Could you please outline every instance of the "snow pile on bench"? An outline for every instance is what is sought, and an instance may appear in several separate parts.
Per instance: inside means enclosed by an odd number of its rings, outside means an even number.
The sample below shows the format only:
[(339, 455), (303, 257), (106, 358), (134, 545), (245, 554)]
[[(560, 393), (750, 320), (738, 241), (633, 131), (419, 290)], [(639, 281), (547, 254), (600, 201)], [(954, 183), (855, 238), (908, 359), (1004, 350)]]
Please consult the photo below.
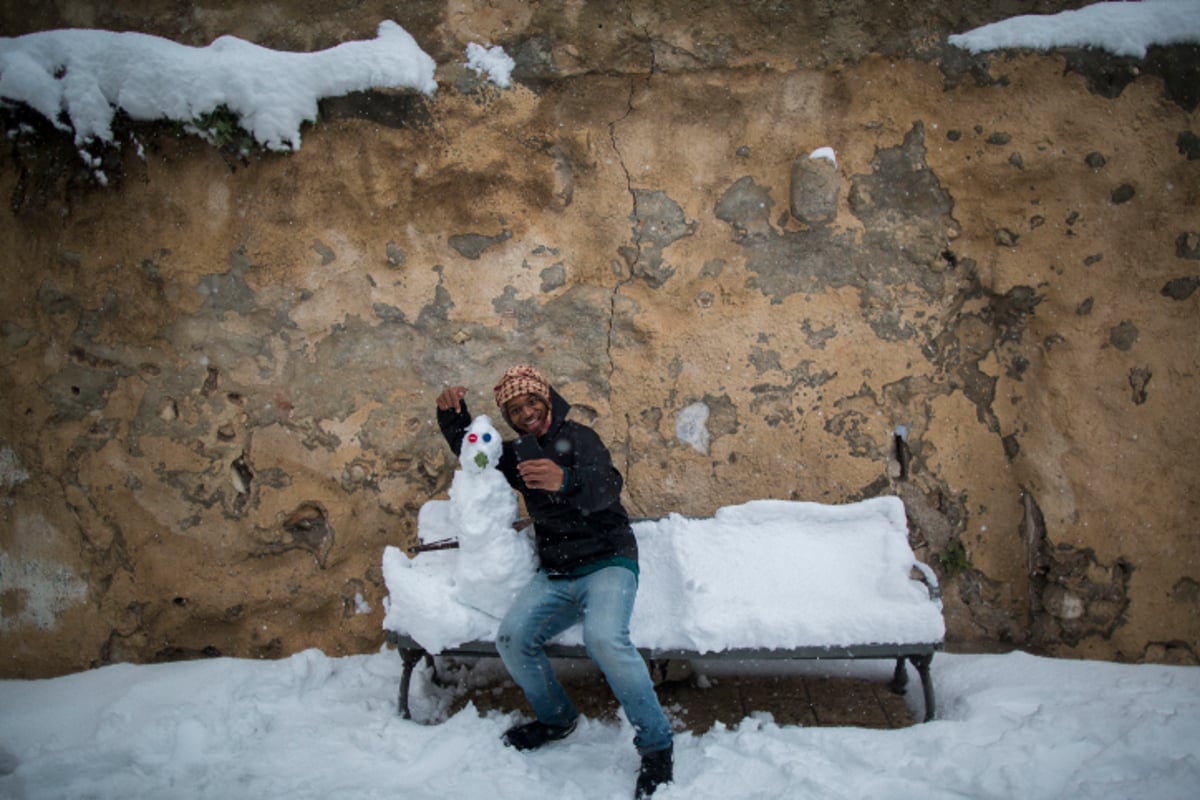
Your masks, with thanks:
[[(940, 602), (931, 600), (927, 586), (912, 577), (914, 568), (933, 576), (917, 561), (908, 543), (905, 511), (898, 497), (881, 497), (841, 506), (802, 502), (760, 500), (719, 509), (712, 518), (688, 518), (675, 514), (663, 519), (633, 523), (639, 545), (640, 583), (630, 631), (636, 647), (705, 653), (744, 648), (765, 650), (876, 644), (937, 643), (945, 637)], [(410, 560), (399, 548), (385, 548), (382, 571), (389, 591), (383, 628), (410, 636), (432, 654), (471, 641), (494, 641), (499, 620), (452, 599), (457, 550), (427, 551)], [(419, 536), (428, 543), (454, 534), (423, 523), (445, 516), (422, 509)], [(581, 644), (581, 632), (577, 625), (556, 640), (566, 644)]]

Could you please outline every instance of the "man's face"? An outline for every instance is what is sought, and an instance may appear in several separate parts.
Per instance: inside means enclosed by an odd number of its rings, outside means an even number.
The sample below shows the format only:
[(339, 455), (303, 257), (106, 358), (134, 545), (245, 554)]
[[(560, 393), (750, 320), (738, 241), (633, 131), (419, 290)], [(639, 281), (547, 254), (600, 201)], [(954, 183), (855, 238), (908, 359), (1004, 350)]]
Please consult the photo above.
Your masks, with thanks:
[(544, 435), (548, 429), (550, 424), (549, 405), (540, 397), (533, 394), (525, 394), (514, 398), (505, 403), (504, 408), (505, 415), (510, 423), (521, 434), (532, 433), (538, 436)]

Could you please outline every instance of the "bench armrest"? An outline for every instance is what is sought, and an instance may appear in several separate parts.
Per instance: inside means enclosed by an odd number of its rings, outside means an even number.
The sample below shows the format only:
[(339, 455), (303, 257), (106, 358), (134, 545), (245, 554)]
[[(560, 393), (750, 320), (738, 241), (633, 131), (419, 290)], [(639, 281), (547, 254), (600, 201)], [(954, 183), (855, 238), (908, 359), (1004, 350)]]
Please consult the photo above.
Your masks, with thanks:
[(941, 601), (941, 592), (939, 582), (936, 573), (926, 564), (918, 560), (914, 562), (914, 568), (919, 572), (921, 582), (925, 584), (930, 596), (931, 601)]

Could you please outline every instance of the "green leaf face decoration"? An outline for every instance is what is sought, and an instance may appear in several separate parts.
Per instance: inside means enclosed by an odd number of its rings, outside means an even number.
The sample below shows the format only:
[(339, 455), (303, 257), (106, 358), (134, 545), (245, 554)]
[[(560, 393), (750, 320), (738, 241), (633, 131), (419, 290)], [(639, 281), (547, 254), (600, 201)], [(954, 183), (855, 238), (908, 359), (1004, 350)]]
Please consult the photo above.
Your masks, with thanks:
[(488, 457), (486, 453), (482, 452), (477, 452), (474, 458), (475, 463), (482, 469), (488, 467)]

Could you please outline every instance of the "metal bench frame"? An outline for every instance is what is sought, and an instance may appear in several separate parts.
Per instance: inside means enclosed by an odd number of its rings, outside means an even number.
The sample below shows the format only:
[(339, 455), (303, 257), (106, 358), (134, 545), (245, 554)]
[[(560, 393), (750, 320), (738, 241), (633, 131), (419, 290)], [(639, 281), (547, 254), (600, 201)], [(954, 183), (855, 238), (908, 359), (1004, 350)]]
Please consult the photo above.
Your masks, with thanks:
[[(930, 672), (933, 655), (942, 649), (942, 642), (906, 644), (867, 644), (863, 645), (780, 649), (743, 648), (703, 653), (694, 651), (647, 648), (638, 648), (643, 657), (650, 663), (652, 670), (665, 670), (668, 661), (700, 659), (730, 661), (803, 660), (882, 659), (896, 659), (895, 670), (888, 688), (898, 694), (905, 694), (908, 682), (907, 662), (915, 667), (920, 677), (924, 701), (924, 721), (933, 720), (936, 712), (934, 689)], [(437, 654), (431, 654), (409, 636), (389, 630), (386, 641), (398, 649), (403, 665), (398, 697), (398, 710), (403, 719), (410, 719), (409, 694), (412, 673), (423, 658), (436, 675), (436, 667), (433, 656), (466, 657), (499, 657), (494, 642), (475, 641), (448, 648)], [(589, 659), (584, 645), (567, 645), (550, 643), (545, 649), (549, 658), (566, 659)]]
[[(911, 663), (917, 670), (922, 686), (926, 722), (934, 719), (936, 712), (935, 695), (930, 671), (933, 655), (942, 649), (942, 641), (937, 642), (816, 646), (792, 648), (738, 648), (702, 653), (695, 651), (638, 647), (639, 651), (655, 671), (665, 676), (667, 662), (698, 659), (730, 661), (894, 659), (896, 663), (889, 689), (898, 694), (906, 694), (908, 680), (906, 663)], [(397, 648), (403, 661), (398, 700), (399, 714), (406, 719), (411, 719), (408, 697), (412, 672), (423, 658), (437, 677), (433, 655), (456, 657), (499, 657), (493, 641), (471, 641), (432, 655), (407, 634), (388, 631), (387, 642)], [(585, 646), (550, 643), (544, 648), (551, 659), (589, 659)], [(928, 590), (931, 602), (940, 603), (941, 595), (936, 576), (927, 565), (918, 562), (914, 571)], [(452, 539), (409, 548), (410, 555), (429, 550), (457, 548), (458, 542)], [(633, 517), (630, 522), (653, 521), (660, 517)]]

